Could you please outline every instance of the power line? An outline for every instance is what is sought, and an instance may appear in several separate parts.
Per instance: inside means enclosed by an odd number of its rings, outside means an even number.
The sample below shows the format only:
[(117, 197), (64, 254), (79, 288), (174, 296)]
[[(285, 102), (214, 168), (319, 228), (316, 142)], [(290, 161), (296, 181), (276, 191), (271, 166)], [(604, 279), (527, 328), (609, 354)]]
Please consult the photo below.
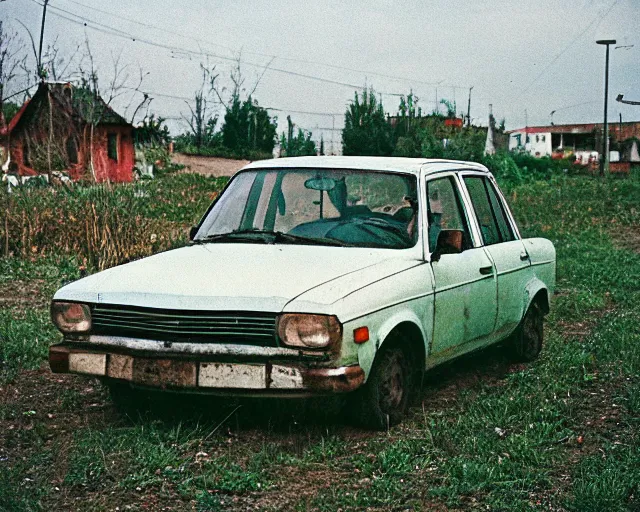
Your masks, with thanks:
[(186, 101), (192, 101), (193, 99), (192, 97), (188, 97), (176, 95), (146, 91), (141, 90), (143, 89), (124, 86), (122, 88), (129, 90), (137, 92), (148, 95), (150, 97), (161, 97)]
[[(251, 51), (247, 51), (246, 53), (259, 56), (279, 59), (285, 61), (295, 62), (314, 65), (320, 65), (325, 67), (343, 71), (347, 71), (369, 75), (377, 76), (394, 80), (425, 85), (437, 85), (444, 81), (431, 82), (410, 78), (353, 68), (332, 64), (296, 58), (286, 57)], [(209, 40), (205, 40), (188, 36), (170, 29), (147, 23), (83, 4), (74, 0), (66, 0), (69, 2), (84, 8), (92, 10), (135, 24), (170, 34), (199, 43), (204, 43), (219, 47), (235, 53), (237, 51), (232, 48)], [(450, 86), (456, 88), (466, 88), (466, 86)]]
[(529, 90), (546, 72), (558, 59), (596, 23), (601, 23), (611, 11), (619, 2), (621, 0), (615, 0), (602, 16), (597, 16), (588, 24), (586, 28), (582, 31), (550, 61), (534, 79), (522, 92), (523, 94), (529, 91)]
[(6, 101), (14, 97), (27, 92), (32, 88), (38, 85), (38, 83), (36, 82), (23, 89), (11, 94), (11, 95), (4, 97), (3, 100)]
[[(58, 8), (51, 13), (70, 22), (113, 36), (141, 43), (171, 51), (175, 51), (189, 55), (197, 56), (202, 55), (217, 59), (228, 61), (237, 62), (236, 58), (224, 56), (205, 51), (195, 52), (187, 49), (156, 42), (143, 38), (138, 37), (123, 31), (108, 26)], [(244, 64), (262, 69), (307, 79), (354, 89), (362, 89), (362, 86), (306, 74), (255, 63), (247, 61), (242, 61)], [(380, 95), (400, 97), (405, 94), (379, 91), (375, 91)], [(61, 11), (81, 20), (80, 22), (56, 11)], [(37, 5), (42, 6), (37, 0), (30, 0)], [(51, 4), (50, 8), (55, 8)], [(97, 25), (92, 27), (90, 24)]]
[[(308, 111), (296, 110), (278, 107), (261, 107), (266, 110), (307, 115), (326, 116), (330, 117), (337, 116), (344, 116), (344, 113), (332, 113)], [(155, 92), (149, 91), (145, 91), (139, 88), (135, 88), (126, 86), (122, 88), (137, 92), (141, 94), (145, 94), (150, 97), (161, 97), (186, 101), (192, 101), (193, 97), (188, 97)]]
[(166, 28), (151, 24), (142, 22), (142, 21), (127, 17), (107, 11), (72, 0), (67, 0), (67, 1), (83, 8), (95, 11), (122, 20), (139, 25), (143, 27), (149, 28), (197, 42), (204, 42), (233, 52), (233, 48), (210, 41), (204, 41), (200, 39), (194, 38)]
[(553, 112), (556, 112), (580, 106), (591, 104), (600, 103), (599, 101), (590, 101), (586, 102), (583, 102), (563, 107), (553, 110)]
[(288, 113), (292, 113), (308, 115), (326, 116), (330, 117), (337, 116), (344, 116), (344, 113), (327, 113), (321, 112), (301, 111), (281, 108), (271, 107), (265, 107), (264, 106), (265, 110), (279, 111)]

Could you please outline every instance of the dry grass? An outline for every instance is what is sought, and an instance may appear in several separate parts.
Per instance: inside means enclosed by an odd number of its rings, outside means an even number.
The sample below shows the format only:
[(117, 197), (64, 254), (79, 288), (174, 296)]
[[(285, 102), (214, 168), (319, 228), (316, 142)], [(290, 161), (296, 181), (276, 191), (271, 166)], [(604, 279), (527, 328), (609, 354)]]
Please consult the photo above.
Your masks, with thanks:
[(191, 175), (173, 175), (155, 181), (124, 185), (105, 185), (73, 188), (53, 187), (24, 187), (11, 193), (1, 192), (0, 197), (3, 207), (0, 211), (0, 255), (30, 258), (53, 255), (74, 255), (90, 269), (103, 269), (174, 247), (185, 242), (188, 227), (195, 223), (225, 181)]

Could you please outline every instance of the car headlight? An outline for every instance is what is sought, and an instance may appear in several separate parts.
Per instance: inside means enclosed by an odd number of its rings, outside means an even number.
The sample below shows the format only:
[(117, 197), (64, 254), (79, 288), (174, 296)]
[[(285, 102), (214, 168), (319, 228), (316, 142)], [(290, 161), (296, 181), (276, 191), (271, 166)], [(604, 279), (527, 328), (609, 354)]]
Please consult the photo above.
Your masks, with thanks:
[(318, 349), (328, 347), (339, 341), (342, 335), (342, 326), (336, 316), (308, 314), (282, 314), (278, 319), (278, 334), (283, 343), (290, 346)]
[(59, 302), (52, 302), (51, 309), (51, 317), (53, 322), (60, 331), (65, 334), (76, 333), (84, 333), (89, 331), (92, 325), (90, 309), (88, 305), (79, 303)]

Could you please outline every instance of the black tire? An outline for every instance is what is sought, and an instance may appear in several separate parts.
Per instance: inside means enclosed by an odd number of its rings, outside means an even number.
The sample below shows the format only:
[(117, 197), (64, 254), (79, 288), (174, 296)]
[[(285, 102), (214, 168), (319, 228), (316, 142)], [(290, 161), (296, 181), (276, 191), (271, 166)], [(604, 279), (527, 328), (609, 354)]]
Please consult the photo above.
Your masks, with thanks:
[(355, 393), (349, 406), (354, 420), (362, 426), (376, 430), (385, 430), (401, 422), (406, 412), (412, 392), (412, 376), (411, 367), (406, 352), (397, 346), (392, 346), (387, 349), (383, 349), (376, 358), (367, 382), (362, 388)]
[(518, 362), (530, 362), (536, 359), (539, 355), (542, 348), (544, 336), (544, 330), (543, 326), (544, 320), (544, 316), (542, 311), (536, 303), (530, 305), (530, 306), (518, 327), (512, 337), (511, 344), (511, 350), (513, 359)]

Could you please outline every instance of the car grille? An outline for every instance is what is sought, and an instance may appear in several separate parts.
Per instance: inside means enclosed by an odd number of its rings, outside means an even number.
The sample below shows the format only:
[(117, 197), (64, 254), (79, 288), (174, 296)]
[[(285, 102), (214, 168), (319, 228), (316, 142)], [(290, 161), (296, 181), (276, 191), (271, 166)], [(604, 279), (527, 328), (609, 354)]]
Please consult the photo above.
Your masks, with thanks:
[(238, 343), (265, 346), (277, 346), (275, 331), (276, 314), (260, 312), (235, 312), (171, 310), (111, 305), (95, 305), (92, 309), (92, 334), (134, 337), (178, 342), (223, 343)]

